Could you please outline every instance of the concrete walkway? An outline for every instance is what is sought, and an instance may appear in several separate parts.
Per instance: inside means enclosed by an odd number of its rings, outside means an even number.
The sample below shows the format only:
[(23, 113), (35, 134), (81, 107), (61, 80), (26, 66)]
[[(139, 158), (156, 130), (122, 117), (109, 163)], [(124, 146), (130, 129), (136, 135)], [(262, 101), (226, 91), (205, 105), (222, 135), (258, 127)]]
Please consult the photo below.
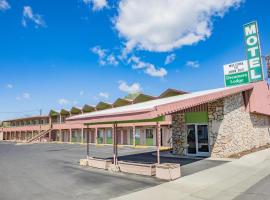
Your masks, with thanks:
[(175, 200), (173, 199), (182, 200), (180, 199), (187, 200), (230, 200), (235, 198), (240, 195), (251, 187), (270, 174), (270, 149), (261, 151), (247, 155), (237, 160), (209, 169), (187, 176), (181, 178), (175, 181), (169, 182), (150, 188), (126, 195), (116, 198), (117, 200), (150, 199)]

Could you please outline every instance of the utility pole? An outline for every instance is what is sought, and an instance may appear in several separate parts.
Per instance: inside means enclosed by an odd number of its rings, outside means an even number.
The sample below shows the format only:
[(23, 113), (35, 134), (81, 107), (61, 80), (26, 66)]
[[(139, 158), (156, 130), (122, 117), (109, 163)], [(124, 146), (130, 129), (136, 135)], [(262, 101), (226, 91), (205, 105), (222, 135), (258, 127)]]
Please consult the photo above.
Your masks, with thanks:
[(261, 57), (265, 59), (266, 64), (266, 68), (267, 78), (264, 79), (268, 80), (270, 77), (270, 55), (265, 55), (267, 56), (262, 55)]

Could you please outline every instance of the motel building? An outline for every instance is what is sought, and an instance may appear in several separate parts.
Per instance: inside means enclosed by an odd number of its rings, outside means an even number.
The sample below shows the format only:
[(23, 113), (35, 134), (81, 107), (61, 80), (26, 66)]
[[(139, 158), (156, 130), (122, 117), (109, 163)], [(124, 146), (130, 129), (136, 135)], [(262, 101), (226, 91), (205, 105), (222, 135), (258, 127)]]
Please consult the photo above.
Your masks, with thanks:
[(51, 110), (48, 116), (38, 116), (27, 118), (7, 120), (2, 123), (3, 140), (12, 140), (20, 142), (71, 142), (99, 144), (110, 145), (115, 142), (116, 144), (134, 146), (148, 146), (167, 147), (172, 148), (173, 153), (189, 156), (216, 157), (227, 157), (248, 150), (270, 144), (270, 95), (268, 82), (260, 81), (259, 82), (230, 87), (209, 90), (189, 93), (177, 90), (169, 89), (164, 92), (158, 97), (141, 94), (132, 99), (118, 99), (112, 104), (101, 102), (94, 106), (86, 105), (81, 108), (74, 107), (70, 110)]

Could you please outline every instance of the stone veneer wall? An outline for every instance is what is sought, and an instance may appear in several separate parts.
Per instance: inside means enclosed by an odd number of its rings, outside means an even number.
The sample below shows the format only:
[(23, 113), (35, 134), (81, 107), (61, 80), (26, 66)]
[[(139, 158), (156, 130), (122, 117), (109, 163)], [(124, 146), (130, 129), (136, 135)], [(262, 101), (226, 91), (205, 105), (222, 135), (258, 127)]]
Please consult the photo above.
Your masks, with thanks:
[(227, 157), (234, 154), (270, 143), (269, 129), (269, 117), (250, 113), (245, 111), (245, 107), (243, 97), (241, 93), (213, 102), (208, 104), (209, 128), (209, 137), (210, 143), (211, 157)]
[(187, 149), (187, 127), (185, 121), (185, 114), (183, 113), (176, 113), (172, 114), (172, 141), (173, 153), (175, 154), (179, 154), (183, 155), (187, 153), (186, 151)]
[[(270, 128), (269, 118), (266, 116), (246, 112), (243, 97), (241, 93), (240, 93), (209, 103), (208, 104), (208, 126), (211, 157), (228, 157), (231, 155), (247, 150), (249, 150), (255, 147), (259, 147), (270, 143), (269, 127)], [(176, 113), (172, 115), (172, 140), (173, 152), (177, 154), (184, 154), (183, 149), (187, 143), (187, 134), (184, 113)]]
[(172, 139), (173, 153), (178, 154), (182, 154), (184, 153), (184, 149), (183, 149), (186, 143), (187, 143), (186, 130), (185, 120), (184, 113), (177, 113), (172, 115)]

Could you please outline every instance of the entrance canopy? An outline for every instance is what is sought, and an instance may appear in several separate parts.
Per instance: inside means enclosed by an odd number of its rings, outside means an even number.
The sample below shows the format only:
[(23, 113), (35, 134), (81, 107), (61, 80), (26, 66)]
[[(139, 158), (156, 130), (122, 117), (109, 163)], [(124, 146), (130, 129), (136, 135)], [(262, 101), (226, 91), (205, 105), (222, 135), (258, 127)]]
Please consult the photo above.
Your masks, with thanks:
[(228, 96), (242, 92), (249, 91), (253, 90), (256, 84), (261, 84), (262, 83), (251, 84), (233, 87), (227, 88), (222, 88), (191, 93), (179, 95), (176, 96), (153, 100), (145, 102), (114, 108), (79, 115), (67, 118), (68, 121), (86, 121), (90, 124), (109, 123), (117, 123), (127, 121), (138, 120), (152, 120), (156, 119), (161, 116), (169, 115), (169, 114), (207, 103)]

